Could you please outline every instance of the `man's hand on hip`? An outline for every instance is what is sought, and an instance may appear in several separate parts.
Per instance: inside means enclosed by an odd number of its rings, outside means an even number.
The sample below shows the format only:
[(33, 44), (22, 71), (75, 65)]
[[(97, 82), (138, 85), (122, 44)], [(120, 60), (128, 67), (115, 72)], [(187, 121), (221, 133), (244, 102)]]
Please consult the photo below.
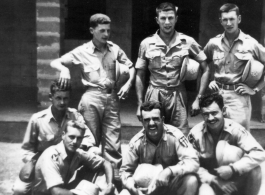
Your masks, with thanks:
[(237, 85), (241, 85), (234, 91), (240, 95), (254, 95), (255, 93), (256, 92), (245, 84), (241, 83)]

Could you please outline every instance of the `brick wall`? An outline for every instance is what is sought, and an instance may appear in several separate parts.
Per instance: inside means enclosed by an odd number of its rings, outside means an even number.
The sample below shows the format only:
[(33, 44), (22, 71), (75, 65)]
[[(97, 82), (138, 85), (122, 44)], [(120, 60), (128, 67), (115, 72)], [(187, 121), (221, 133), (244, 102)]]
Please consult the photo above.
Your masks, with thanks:
[(61, 49), (60, 41), (62, 34), (61, 29), (61, 25), (63, 25), (63, 20), (61, 16), (61, 12), (62, 8), (61, 0), (36, 0), (36, 13), (37, 15), (36, 20), (37, 30), (36, 28), (37, 36), (37, 76), (38, 96), (38, 100), (40, 104), (40, 107), (47, 107), (49, 104), (48, 95), (49, 91), (49, 87), (51, 83), (54, 79), (58, 78), (58, 74), (55, 70), (50, 67), (50, 62), (60, 56), (60, 47)]

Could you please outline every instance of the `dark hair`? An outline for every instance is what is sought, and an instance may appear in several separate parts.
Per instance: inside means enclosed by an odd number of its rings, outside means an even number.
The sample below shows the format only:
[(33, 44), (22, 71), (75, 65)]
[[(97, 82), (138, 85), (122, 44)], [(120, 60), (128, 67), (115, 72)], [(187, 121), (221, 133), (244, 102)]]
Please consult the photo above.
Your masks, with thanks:
[(159, 109), (160, 111), (160, 115), (162, 118), (162, 107), (160, 102), (154, 101), (147, 101), (143, 103), (140, 108), (140, 113), (142, 117), (142, 113), (143, 109), (145, 111), (150, 111), (154, 109)]
[(98, 13), (99, 14), (95, 14), (90, 17), (90, 27), (94, 28), (98, 26), (98, 24), (110, 24), (111, 22), (110, 18), (106, 15)]
[(160, 12), (165, 11), (174, 11), (176, 17), (177, 15), (177, 11), (178, 7), (176, 7), (173, 3), (165, 2), (163, 3), (161, 3), (156, 9), (156, 14), (158, 18)]
[(223, 97), (217, 92), (218, 93), (207, 94), (209, 95), (202, 96), (202, 98), (200, 98), (199, 103), (200, 108), (202, 109), (203, 107), (207, 107), (213, 103), (214, 102), (216, 102), (221, 110), (223, 109), (224, 105), (223, 101)]
[(83, 123), (79, 121), (75, 120), (71, 120), (67, 122), (67, 125), (64, 131), (65, 131), (65, 134), (67, 132), (68, 128), (69, 127), (73, 127), (79, 130), (84, 131), (87, 129), (86, 125)]
[(221, 19), (221, 14), (225, 12), (229, 12), (234, 11), (236, 12), (237, 16), (240, 15), (239, 9), (237, 5), (229, 3), (222, 5), (219, 10), (219, 16)]
[(50, 92), (53, 96), (55, 93), (55, 92), (60, 91), (69, 91), (70, 93), (71, 89), (71, 85), (68, 86), (70, 87), (62, 88), (60, 87), (59, 80), (54, 80), (51, 85), (50, 88)]

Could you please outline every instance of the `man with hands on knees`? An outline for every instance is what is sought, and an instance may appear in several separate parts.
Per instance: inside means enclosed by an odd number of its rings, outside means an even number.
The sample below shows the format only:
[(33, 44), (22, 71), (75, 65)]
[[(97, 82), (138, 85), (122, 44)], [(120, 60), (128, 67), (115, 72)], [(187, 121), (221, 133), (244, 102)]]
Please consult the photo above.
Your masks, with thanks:
[[(58, 144), (50, 147), (44, 151), (38, 160), (36, 164), (35, 171), (35, 175), (32, 186), (32, 195), (58, 195), (62, 194), (67, 195), (71, 195), (75, 194), (70, 190), (76, 187), (72, 177), (77, 169), (82, 165), (90, 168), (91, 172), (87, 172), (84, 179), (88, 181), (93, 182), (98, 186), (101, 191), (99, 194), (102, 195), (112, 195), (114, 191), (113, 178), (113, 169), (111, 163), (105, 160), (101, 157), (92, 153), (88, 153), (79, 148), (85, 133), (86, 126), (78, 121), (71, 120), (67, 122), (67, 126), (62, 135), (62, 141)], [(103, 180), (98, 178), (94, 181), (92, 181), (94, 177), (94, 173), (101, 170), (105, 173), (101, 176), (106, 178)], [(74, 178), (78, 180), (80, 178)], [(99, 186), (105, 186), (102, 188)]]
[[(82, 84), (86, 87), (86, 91), (83, 95), (79, 104), (79, 111), (84, 117), (86, 124), (91, 130), (95, 138), (97, 146), (102, 144), (102, 149), (103, 157), (111, 162), (117, 171), (121, 164), (121, 145), (120, 140), (121, 136), (120, 105), (119, 99), (125, 99), (128, 95), (130, 89), (134, 79), (135, 70), (131, 61), (127, 57), (123, 50), (117, 45), (107, 40), (110, 38), (110, 25), (111, 21), (109, 17), (103, 14), (93, 14), (90, 19), (90, 32), (93, 36), (92, 40), (62, 56), (62, 57), (51, 62), (51, 67), (52, 67), (60, 71), (60, 84), (64, 87), (70, 84), (70, 76), (69, 69), (65, 66), (73, 64), (81, 67)], [(123, 85), (119, 91), (116, 86), (116, 62), (128, 67), (129, 71), (129, 80)]]
[[(210, 39), (204, 49), (204, 53), (206, 54), (208, 63), (213, 64), (213, 70), (212, 80), (209, 85), (209, 88), (214, 91), (220, 91), (224, 99), (224, 103), (227, 108), (226, 112), (227, 116), (225, 116), (237, 122), (249, 130), (252, 108), (251, 106), (250, 95), (254, 95), (264, 87), (265, 83), (263, 77), (259, 81), (258, 76), (263, 74), (265, 59), (265, 48), (249, 35), (245, 34), (239, 29), (239, 25), (241, 22), (241, 16), (239, 12), (239, 8), (234, 4), (227, 3), (220, 7), (219, 12), (219, 19), (221, 24), (224, 29), (224, 33)], [(261, 67), (259, 71), (256, 67)], [(248, 77), (243, 76), (245, 75), (249, 75)]]
[[(143, 130), (136, 134), (129, 143), (129, 151), (124, 154), (121, 170), (122, 178), (122, 182), (125, 188), (120, 194), (124, 195), (127, 194), (137, 195), (144, 194), (174, 194), (181, 195), (187, 194), (191, 195), (196, 193), (198, 185), (197, 178), (192, 173), (197, 171), (199, 166), (198, 159), (195, 151), (182, 132), (174, 126), (164, 124), (164, 118), (161, 114), (161, 102), (146, 101), (140, 108), (143, 126)], [(140, 186), (136, 179), (138, 167), (145, 165), (157, 165), (161, 166), (161, 169), (156, 177), (151, 176), (156, 169), (150, 169), (142, 168), (142, 175), (137, 178), (145, 182), (149, 176), (153, 179), (147, 186)]]
[(192, 128), (188, 137), (190, 142), (196, 150), (200, 161), (200, 167), (197, 173), (200, 179), (201, 184), (199, 190), (199, 195), (220, 195), (224, 194), (249, 195), (257, 195), (261, 184), (261, 169), (259, 165), (265, 160), (265, 152), (262, 147), (244, 127), (230, 119), (224, 118), (225, 113), (225, 109), (222, 95), (218, 93), (214, 93), (201, 98), (200, 103), (201, 113), (203, 117), (204, 121), (198, 124)]
[[(206, 61), (206, 57), (201, 47), (193, 38), (186, 35), (175, 30), (175, 26), (178, 19), (177, 13), (178, 7), (177, 7), (171, 3), (165, 2), (159, 5), (156, 9), (156, 21), (159, 26), (159, 30), (155, 34), (148, 37), (142, 41), (139, 50), (138, 58), (135, 67), (137, 71), (136, 76), (136, 88), (138, 103), (137, 116), (140, 121), (141, 119), (140, 107), (143, 101), (157, 101), (161, 102), (163, 107), (162, 111), (164, 116), (165, 123), (175, 126), (179, 129), (186, 135), (188, 134), (189, 130), (187, 116), (187, 96), (185, 87), (180, 78), (181, 69), (184, 58), (189, 57), (200, 63), (200, 67), (202, 71), (202, 75), (200, 83), (200, 88), (197, 96), (191, 107), (191, 116), (199, 115), (199, 110), (198, 99), (204, 92), (207, 87), (208, 83), (209, 70)], [(146, 73), (149, 69), (150, 73), (149, 84), (146, 94), (144, 94), (144, 91), (146, 79)]]

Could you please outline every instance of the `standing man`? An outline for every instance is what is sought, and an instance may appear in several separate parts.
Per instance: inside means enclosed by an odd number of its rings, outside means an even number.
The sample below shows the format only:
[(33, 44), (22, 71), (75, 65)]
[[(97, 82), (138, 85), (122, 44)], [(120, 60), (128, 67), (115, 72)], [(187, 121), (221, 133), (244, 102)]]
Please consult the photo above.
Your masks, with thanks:
[[(121, 163), (121, 144), (120, 142), (121, 136), (120, 107), (119, 98), (124, 100), (127, 96), (133, 82), (135, 73), (135, 70), (131, 61), (127, 57), (123, 50), (122, 50), (115, 44), (107, 40), (110, 38), (110, 25), (111, 21), (109, 17), (103, 14), (96, 14), (91, 16), (90, 21), (90, 31), (93, 36), (93, 39), (87, 43), (62, 56), (62, 57), (51, 62), (51, 67), (52, 67), (60, 71), (60, 82), (61, 86), (65, 87), (70, 84), (70, 76), (69, 69), (65, 66), (68, 65), (75, 64), (80, 66), (82, 71), (82, 82), (85, 86), (86, 90), (81, 99), (79, 106), (79, 110), (83, 115), (87, 125), (91, 130), (95, 137), (97, 146), (102, 143), (103, 157), (112, 163), (116, 169), (115, 173), (117, 173)], [(129, 67), (130, 78), (119, 91), (116, 90), (115, 85), (115, 65), (116, 61)]]
[[(133, 137), (129, 144), (129, 151), (123, 155), (123, 163), (121, 168), (122, 178), (122, 182), (125, 188), (120, 195), (124, 195), (129, 193), (132, 195), (136, 195), (147, 194), (151, 194), (149, 193), (160, 195), (160, 194), (179, 195), (195, 195), (197, 190), (198, 184), (196, 177), (190, 173), (197, 171), (199, 166), (198, 159), (195, 151), (182, 132), (174, 126), (164, 124), (164, 118), (162, 115), (161, 103), (149, 101), (142, 104), (140, 108), (143, 126), (143, 130), (141, 131)], [(137, 166), (145, 163), (147, 164), (158, 165), (156, 164), (162, 165), (163, 169), (158, 176), (148, 187), (148, 189), (137, 188), (136, 182), (133, 177)], [(147, 178), (150, 173), (146, 172), (142, 174), (144, 178)]]
[(138, 102), (137, 116), (141, 121), (140, 114), (140, 107), (144, 99), (145, 77), (147, 69), (150, 71), (150, 80), (148, 89), (145, 95), (145, 101), (149, 101), (149, 100), (162, 102), (163, 111), (162, 111), (165, 117), (165, 123), (178, 127), (186, 136), (188, 133), (187, 108), (187, 101), (186, 90), (183, 83), (180, 82), (180, 73), (182, 62), (185, 56), (189, 56), (201, 64), (202, 75), (199, 92), (192, 106), (191, 116), (192, 116), (197, 114), (199, 110), (198, 99), (204, 92), (207, 86), (209, 71), (206, 62), (206, 56), (196, 41), (192, 38), (179, 32), (175, 31), (175, 25), (177, 21), (177, 7), (171, 3), (166, 2), (159, 5), (156, 9), (156, 21), (159, 26), (159, 30), (153, 35), (143, 40), (140, 46), (136, 67), (137, 71), (136, 78), (136, 87)]
[[(198, 124), (192, 128), (188, 137), (189, 140), (197, 151), (199, 158), (201, 167), (199, 168), (198, 175), (202, 184), (199, 191), (199, 195), (220, 195), (224, 194), (247, 195), (256, 195), (259, 190), (261, 182), (261, 171), (259, 166), (265, 159), (265, 152), (262, 147), (245, 128), (238, 123), (224, 117), (226, 110), (224, 106), (223, 98), (220, 94), (216, 93), (203, 97), (200, 101), (200, 107), (202, 116), (204, 121)], [(222, 143), (226, 143), (219, 147), (217, 146)]]
[(211, 39), (207, 44), (204, 49), (208, 62), (213, 62), (214, 67), (214, 80), (210, 82), (209, 87), (210, 89), (215, 91), (220, 90), (224, 100), (224, 104), (227, 108), (227, 117), (243, 125), (248, 131), (250, 123), (252, 107), (251, 105), (250, 96), (255, 94), (264, 87), (264, 80), (259, 81), (255, 87), (251, 88), (245, 84), (242, 83), (242, 75), (247, 62), (253, 58), (259, 61), (263, 64), (265, 63), (265, 48), (258, 43), (255, 39), (250, 36), (243, 33), (238, 26), (241, 22), (241, 16), (239, 12), (239, 8), (235, 5), (230, 3), (222, 5), (219, 11), (220, 22), (223, 27), (225, 32)]
[[(71, 195), (75, 194), (70, 191), (72, 187), (69, 182), (77, 169), (82, 165), (89, 167), (92, 171), (98, 170), (103, 167), (104, 170), (107, 184), (106, 186), (102, 191), (101, 195), (111, 195), (114, 190), (114, 186), (112, 182), (113, 178), (113, 170), (110, 162), (106, 161), (101, 157), (92, 153), (88, 153), (80, 149), (78, 149), (81, 143), (85, 133), (86, 127), (84, 124), (77, 121), (68, 121), (67, 126), (64, 130), (62, 134), (62, 140), (59, 144), (50, 147), (42, 153), (36, 164), (35, 171), (35, 177), (33, 182), (32, 191), (32, 195)], [(90, 172), (85, 173), (89, 177), (92, 173)]]
[[(24, 155), (23, 162), (28, 162), (37, 152), (41, 153), (50, 146), (58, 144), (62, 139), (62, 134), (66, 127), (68, 120), (77, 120), (81, 122), (85, 123), (84, 119), (81, 114), (76, 111), (76, 109), (70, 108), (67, 106), (69, 105), (71, 88), (70, 86), (64, 89), (60, 88), (58, 81), (54, 81), (50, 87), (50, 92), (49, 96), (52, 104), (49, 108), (34, 114), (31, 118), (28, 124), (22, 145), (22, 147), (24, 150)], [(87, 128), (85, 136), (82, 143), (82, 147), (90, 150), (98, 154), (100, 153), (99, 148), (95, 147), (95, 140), (93, 135), (89, 129)], [(15, 195), (30, 194), (31, 186), (31, 182), (24, 182), (17, 178), (13, 189)]]

